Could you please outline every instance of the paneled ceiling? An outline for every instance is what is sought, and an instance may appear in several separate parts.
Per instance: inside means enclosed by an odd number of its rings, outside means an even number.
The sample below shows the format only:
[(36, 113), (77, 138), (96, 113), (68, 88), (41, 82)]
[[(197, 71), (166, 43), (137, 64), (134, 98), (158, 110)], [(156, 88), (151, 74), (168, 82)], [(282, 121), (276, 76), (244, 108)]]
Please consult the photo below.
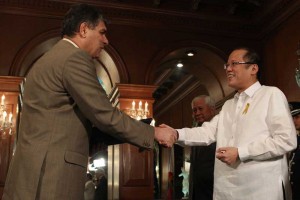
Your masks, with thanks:
[[(295, 0), (114, 0), (116, 1), (108, 0), (91, 0), (88, 2), (107, 8), (109, 12), (116, 14), (115, 18), (118, 18), (116, 11), (122, 10), (119, 20), (124, 16), (128, 15), (134, 18), (137, 24), (142, 23), (146, 20), (154, 25), (163, 27), (167, 24), (169, 29), (172, 26), (180, 26), (184, 28), (191, 29), (208, 33), (230, 35), (238, 37), (263, 37), (268, 31), (272, 29), (294, 12), (292, 11), (299, 7), (299, 1)], [(75, 2), (83, 2), (81, 1), (72, 1)], [(70, 0), (65, 1), (71, 2)]]
[[(79, 1), (63, 0), (66, 2), (87, 2), (101, 6), (107, 12), (110, 17), (117, 22), (122, 23), (126, 22), (144, 26), (149, 25), (169, 29), (173, 27), (178, 29), (179, 26), (185, 29), (213, 34), (247, 38), (263, 38), (268, 32), (272, 30), (297, 10), (300, 6), (300, 0), (100, 0)], [(144, 24), (145, 20), (147, 20), (147, 24)]]
[[(71, 4), (76, 3), (87, 3), (96, 5), (102, 8), (105, 13), (114, 23), (141, 26), (151, 25), (152, 27), (165, 28), (176, 28), (180, 27), (196, 31), (214, 34), (220, 34), (229, 36), (251, 38), (262, 38), (296, 11), (300, 6), (300, 0), (37, 0), (0, 0), (0, 12), (26, 14), (30, 11), (31, 15), (62, 17)], [(144, 23), (146, 19), (148, 23)]]

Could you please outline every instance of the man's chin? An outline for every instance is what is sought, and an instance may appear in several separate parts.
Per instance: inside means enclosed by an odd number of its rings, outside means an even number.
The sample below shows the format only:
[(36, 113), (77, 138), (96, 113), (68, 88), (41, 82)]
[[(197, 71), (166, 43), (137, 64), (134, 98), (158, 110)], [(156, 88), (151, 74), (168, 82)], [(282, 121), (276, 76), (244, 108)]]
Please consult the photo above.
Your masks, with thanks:
[(96, 54), (98, 55), (93, 55), (92, 58), (95, 59), (99, 58), (100, 56), (100, 54)]
[(96, 52), (98, 53), (96, 53), (91, 57), (95, 59), (100, 57), (101, 49)]
[(235, 86), (234, 82), (230, 81), (228, 81), (228, 86), (232, 88), (235, 88)]
[(202, 120), (197, 120), (198, 125), (199, 124), (201, 124), (205, 121), (201, 119)]

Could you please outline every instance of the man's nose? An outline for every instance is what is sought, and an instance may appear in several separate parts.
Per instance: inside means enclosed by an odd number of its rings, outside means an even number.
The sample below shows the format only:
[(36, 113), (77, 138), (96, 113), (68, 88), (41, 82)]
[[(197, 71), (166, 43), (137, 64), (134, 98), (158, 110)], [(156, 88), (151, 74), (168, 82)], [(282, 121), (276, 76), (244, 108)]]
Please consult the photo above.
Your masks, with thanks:
[(197, 109), (195, 114), (198, 115), (202, 113), (201, 111)]
[(108, 39), (105, 35), (104, 37), (104, 41), (102, 42), (106, 45), (110, 44), (109, 43)]

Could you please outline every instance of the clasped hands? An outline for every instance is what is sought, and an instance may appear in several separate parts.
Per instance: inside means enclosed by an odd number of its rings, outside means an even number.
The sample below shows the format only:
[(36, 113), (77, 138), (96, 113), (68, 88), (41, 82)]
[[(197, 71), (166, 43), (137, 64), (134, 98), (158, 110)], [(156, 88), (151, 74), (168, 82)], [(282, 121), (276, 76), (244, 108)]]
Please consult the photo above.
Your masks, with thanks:
[(164, 124), (162, 124), (158, 126), (160, 127), (155, 127), (155, 134), (154, 136), (156, 141), (161, 145), (165, 147), (172, 147), (174, 143), (178, 140), (177, 135), (178, 134), (176, 130), (171, 127)]
[[(158, 126), (160, 127), (155, 127), (155, 140), (159, 142), (162, 146), (167, 147), (172, 147), (174, 143), (178, 140), (178, 133), (176, 130), (169, 126), (165, 124), (162, 124)], [(221, 147), (216, 150), (216, 158), (225, 163), (229, 165), (235, 164), (239, 159), (238, 150), (238, 148), (234, 147)]]

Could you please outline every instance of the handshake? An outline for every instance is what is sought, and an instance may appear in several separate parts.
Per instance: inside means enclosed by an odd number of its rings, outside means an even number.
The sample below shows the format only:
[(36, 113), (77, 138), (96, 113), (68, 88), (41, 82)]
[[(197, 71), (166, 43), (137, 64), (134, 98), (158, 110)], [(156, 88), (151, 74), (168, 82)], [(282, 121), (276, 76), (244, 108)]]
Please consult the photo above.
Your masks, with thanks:
[(158, 126), (160, 127), (155, 127), (155, 133), (154, 137), (157, 142), (161, 145), (165, 147), (172, 147), (174, 143), (178, 140), (178, 132), (174, 129), (171, 127), (164, 124), (162, 124)]

